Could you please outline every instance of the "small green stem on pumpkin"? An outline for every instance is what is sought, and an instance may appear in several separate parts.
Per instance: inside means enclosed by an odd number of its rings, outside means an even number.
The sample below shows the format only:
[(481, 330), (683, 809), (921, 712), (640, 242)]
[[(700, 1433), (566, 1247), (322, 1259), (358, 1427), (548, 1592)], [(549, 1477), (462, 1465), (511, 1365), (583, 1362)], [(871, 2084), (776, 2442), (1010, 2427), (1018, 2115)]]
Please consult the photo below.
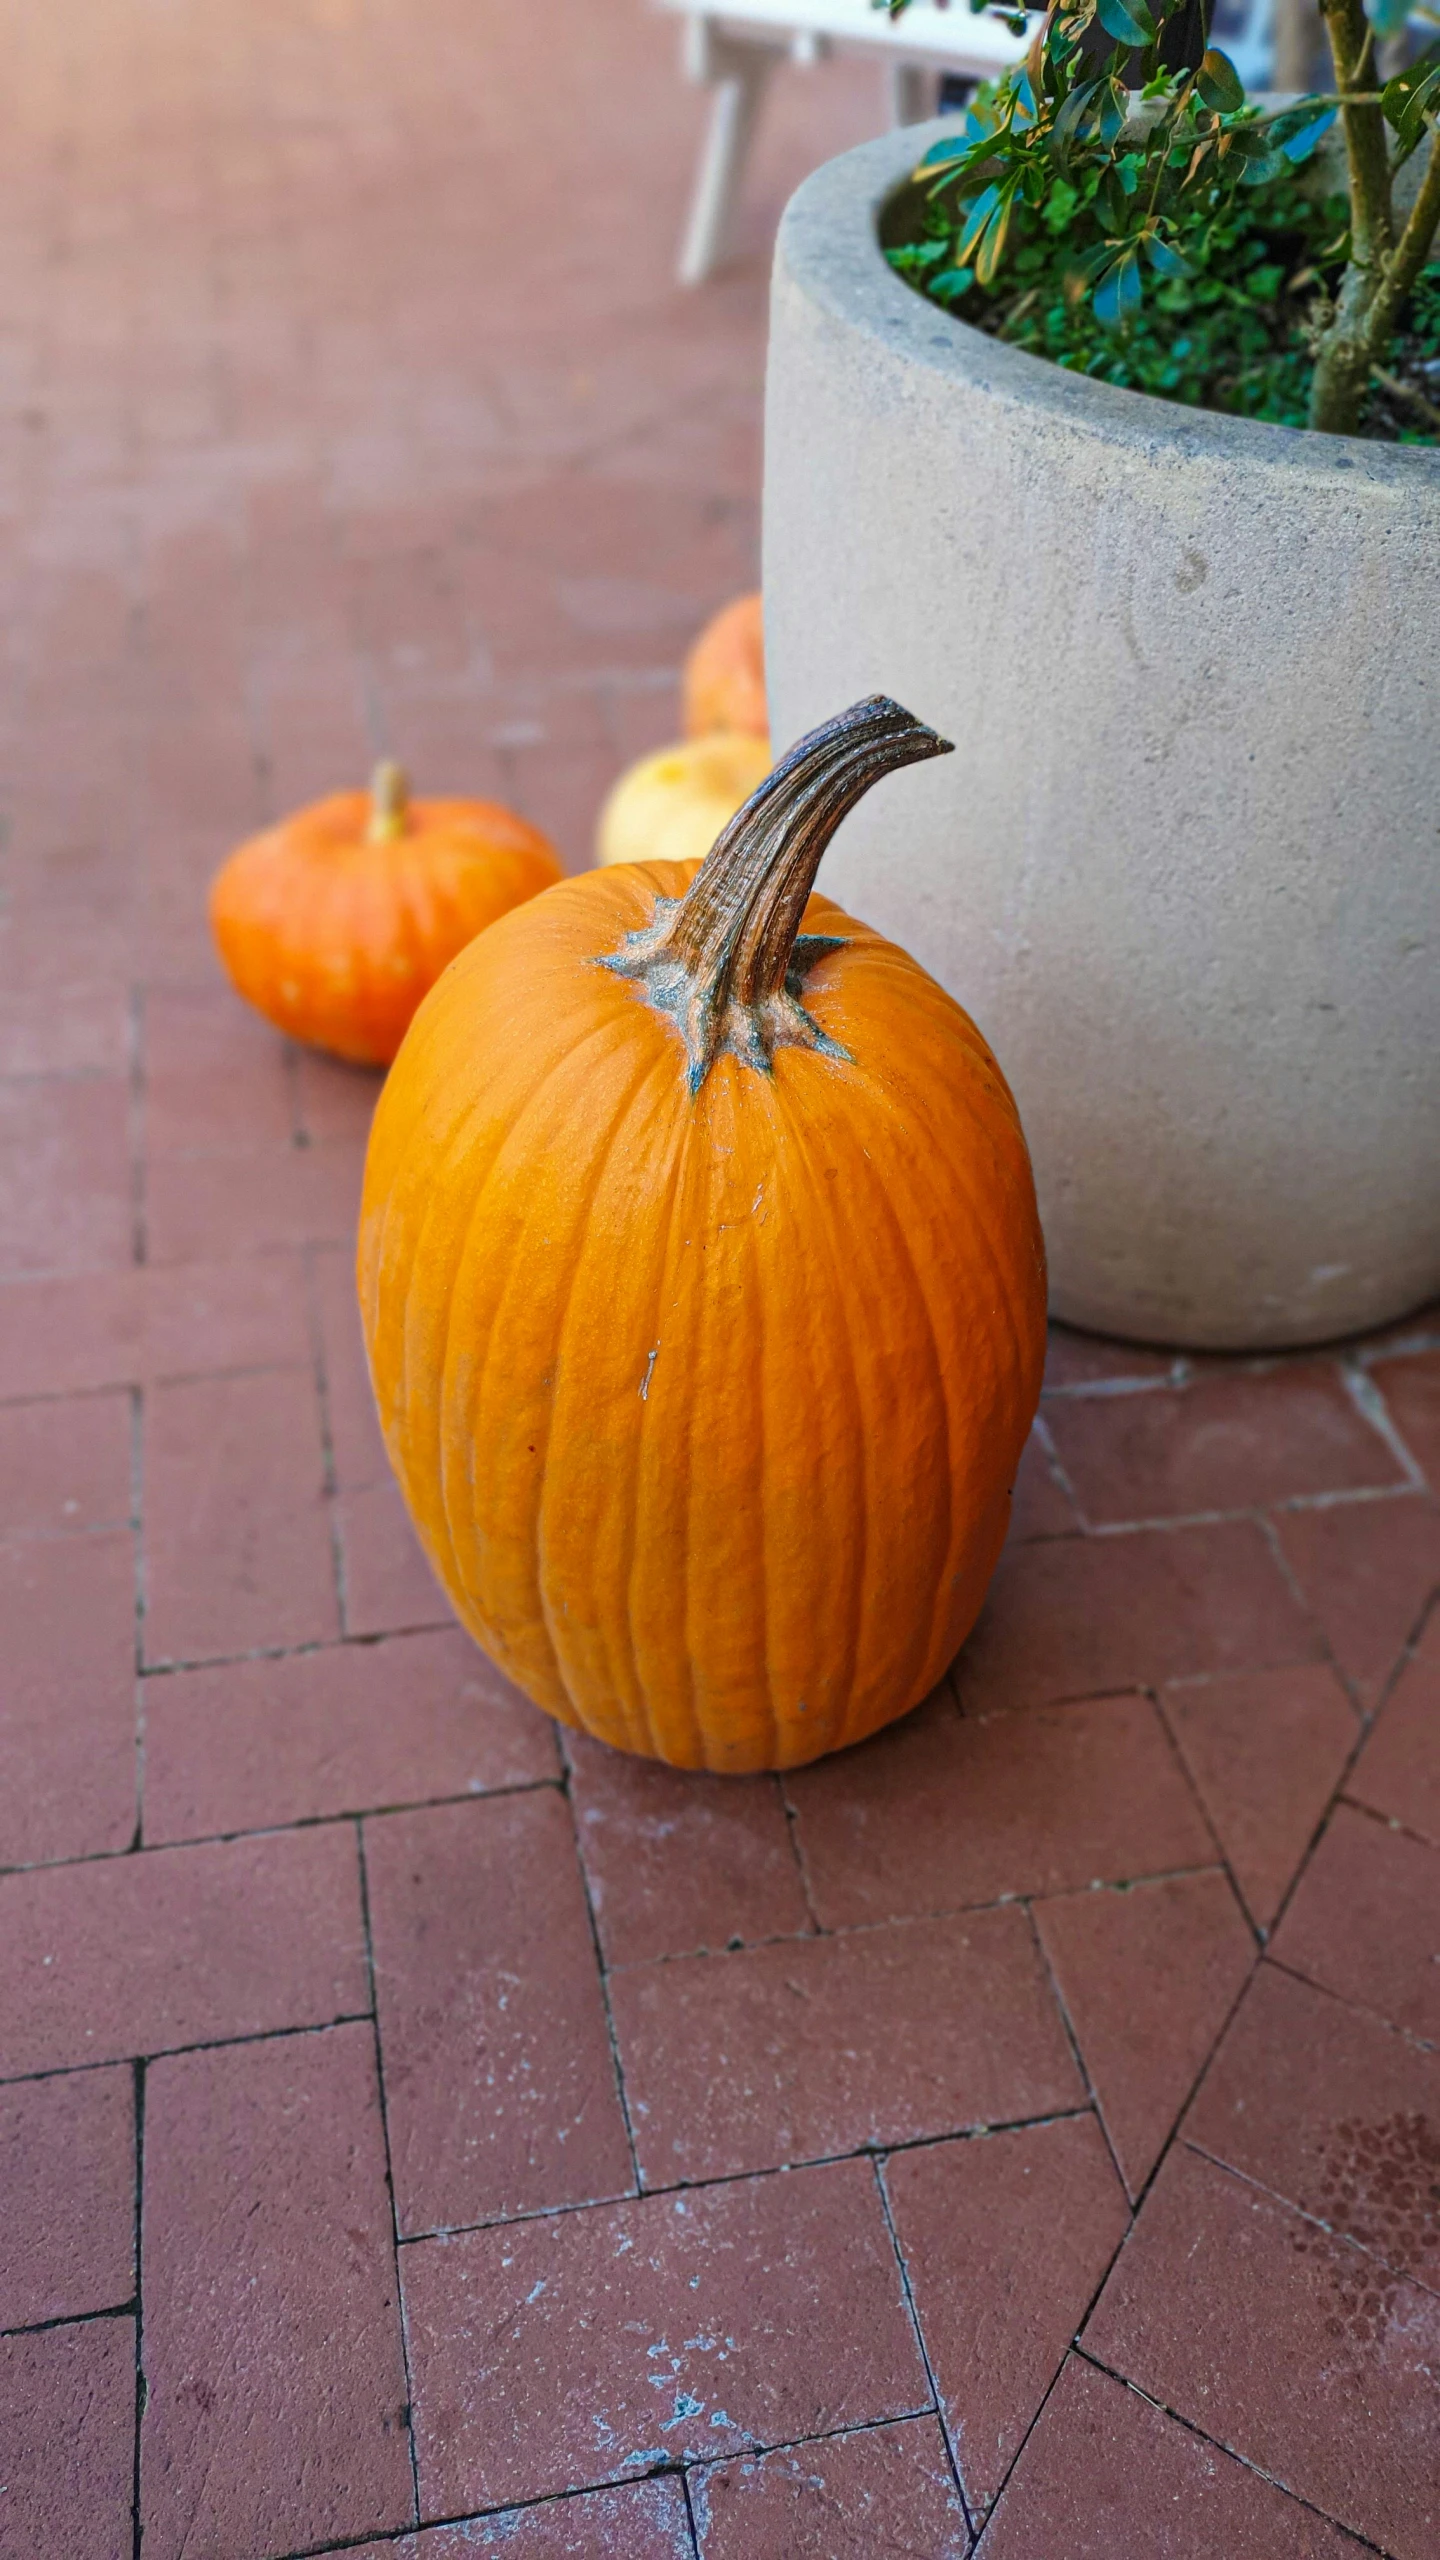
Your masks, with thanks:
[(800, 1045), (840, 1055), (799, 1002), (805, 970), (837, 945), (827, 937), (801, 937), (799, 928), (822, 856), (844, 816), (879, 779), (904, 765), (954, 751), (951, 744), (888, 697), (872, 695), (807, 735), (786, 755), (723, 830), (683, 900), (657, 900), (652, 926), (631, 934), (601, 964), (639, 981), (649, 1001), (675, 1018), (686, 1044), (691, 1091), (698, 1091), (716, 1058), (727, 1050), (766, 1073), (778, 1045)]
[(409, 821), (409, 784), (404, 770), (396, 761), (385, 759), (375, 765), (371, 781), (371, 802), (367, 836), (372, 844), (396, 841), (407, 832)]

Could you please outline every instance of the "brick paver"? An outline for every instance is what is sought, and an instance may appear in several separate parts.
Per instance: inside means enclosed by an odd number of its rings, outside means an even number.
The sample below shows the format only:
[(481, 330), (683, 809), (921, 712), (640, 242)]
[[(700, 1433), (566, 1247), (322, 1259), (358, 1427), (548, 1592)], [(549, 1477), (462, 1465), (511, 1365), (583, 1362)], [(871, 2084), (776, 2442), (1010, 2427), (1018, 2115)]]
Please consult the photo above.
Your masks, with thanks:
[(0, 2443), (3, 2447), (5, 2560), (55, 2560), (56, 2553), (72, 2550), (94, 2560), (128, 2560), (132, 2550), (132, 2489), (136, 2399), (134, 2322), (117, 2317), (0, 2338)]
[(940, 2428), (932, 2417), (863, 2429), (799, 2448), (703, 2468), (695, 2474), (692, 2495), (700, 2560), (766, 2560), (783, 2551), (789, 2560), (870, 2560), (881, 2551), (897, 2560), (963, 2560), (970, 2542)]
[(1150, 1698), (1133, 1694), (1024, 1713), (980, 1708), (957, 1717), (948, 1685), (915, 1714), (859, 1750), (790, 1776), (785, 1784), (817, 1913), (828, 1928), (911, 1916), (1213, 1863), (1214, 1844)]
[(355, 1837), (347, 1825), (258, 1835), (241, 1840), (13, 1872), (0, 1879), (0, 1927), (7, 1956), (0, 1974), (0, 2070), (9, 2078), (324, 2022), (369, 2006)]
[(1259, 1375), (1209, 1370), (1187, 1388), (1130, 1398), (1116, 1411), (1094, 1400), (1059, 1401), (1048, 1418), (1049, 1433), (1084, 1516), (1092, 1525), (1254, 1508), (1296, 1497), (1404, 1485), (1407, 1475), (1396, 1454), (1354, 1404), (1334, 1363), (1295, 1362)]
[(503, 2560), (694, 2560), (689, 2507), (681, 2479), (671, 2474), (616, 2488), (551, 2499), (477, 2520), (433, 2526), (418, 2533), (366, 2546), (352, 2560), (470, 2560), (478, 2552), (500, 2553)]
[(453, 2513), (606, 2482), (664, 2462), (778, 2445), (924, 2409), (931, 2397), (871, 2164), (857, 2160), (742, 2181), (412, 2245), (403, 2255), (423, 2515)]
[(1053, 1539), (1018, 1545), (1003, 1557), (985, 1610), (956, 1673), (957, 1687), (965, 1708), (1050, 1703), (1204, 1674), (1277, 1666), (1318, 1657), (1324, 1648), (1319, 1632), (1293, 1595), (1261, 1527), (1247, 1519), (1106, 1537)]
[(0, 1543), (0, 1619), (5, 1631), (5, 1674), (0, 1696), (0, 1862), (18, 1865), (125, 1850), (136, 1829), (135, 1668), (136, 1591), (134, 1538), (127, 1530), (90, 1536), (17, 1538)]
[(1273, 1521), (1283, 1561), (1321, 1627), (1336, 1663), (1352, 1684), (1359, 1703), (1373, 1707), (1401, 1651), (1421, 1623), (1440, 1572), (1440, 1509), (1427, 1494), (1419, 1493), (1371, 1502), (1343, 1502), (1280, 1512)]
[(581, 1734), (567, 1734), (565, 1743), (580, 1847), (602, 1949), (609, 1965), (734, 1947), (757, 1940), (803, 1934), (812, 1925), (779, 1785), (772, 1777), (738, 1780), (719, 1790), (705, 1777), (636, 1762)]
[(1440, 2529), (1440, 2456), (1435, 2425), (1434, 2369), (1440, 2350), (1440, 2296), (1385, 2272), (1367, 2253), (1187, 2150), (1173, 2153), (1085, 2331), (1086, 2347), (1141, 2391), (1400, 2560), (1425, 2560)]
[(278, 2549), (414, 2521), (406, 2382), (373, 2030), (368, 2021), (330, 2031), (171, 2057), (147, 2070), (142, 2226), (147, 2402), (140, 2436), (143, 2548), (171, 2560), (197, 2549)]
[(6, 2201), (0, 2236), (0, 2330), (19, 2329), (117, 2308), (132, 2300), (135, 2281), (135, 2074), (132, 2067), (65, 2073), (0, 2089), (0, 2189)]
[(163, 1383), (147, 1401), (144, 1474), (144, 1644), (147, 1664), (194, 1661), (324, 1641), (339, 1634), (324, 1491), (324, 1462), (316, 1403), (285, 1372)]
[(1440, 1850), (1344, 1803), (1338, 1807), (1303, 1876), (1273, 1943), (1279, 1960), (1310, 1979), (1377, 2012), (1393, 2024), (1431, 2042), (1440, 2042)]
[(1028, 2119), (1082, 2104), (1084, 2094), (1024, 1913), (999, 1910), (772, 1944), (734, 1953), (628, 1968), (611, 1977), (611, 2002), (642, 2178), (656, 2187), (940, 2136), (966, 2127)]
[(778, 205), (805, 167), (877, 125), (873, 71), (782, 72), (767, 103), (732, 270), (688, 297), (669, 273), (702, 112), (645, 0), (548, 0), (543, 15), (455, 0), (82, 0), (48, 11), (9, 4), (0, 268), (0, 506), (8, 572), (0, 651), (0, 1619), (0, 2545), (7, 2560), (292, 2560), (332, 2548), (409, 2560), (850, 2560), (1196, 2560), (1434, 2551), (1440, 1688), (1440, 1310), (1294, 1360), (1204, 1361), (1056, 1332), (997, 1587), (961, 1661), (909, 1723), (818, 1769), (732, 1785), (634, 1764), (537, 1716), (457, 1630), (405, 1521), (374, 1423), (353, 1296), (354, 1211), (377, 1080), (279, 1042), (219, 982), (203, 912), (208, 873), (239, 836), (395, 752), (426, 786), (508, 799), (584, 864), (600, 795), (624, 761), (674, 734), (680, 655), (704, 614), (756, 578), (765, 255)]
[(896, 2232), (967, 2500), (977, 2518), (989, 2509), (1048, 2393), (1070, 2340), (1079, 2329), (1129, 2225), (1126, 2199), (1108, 2148), (1093, 2113), (977, 2139), (926, 2145), (892, 2158), (885, 2172)]
[(1346, 1790), (1352, 1798), (1440, 1848), (1440, 1667), (1433, 1659), (1413, 1662), (1401, 1675), (1349, 1779)]
[(1077, 2357), (1070, 2357), (1029, 2441), (980, 2549), (992, 2560), (1113, 2560), (1121, 2551), (1153, 2560), (1213, 2560), (1219, 2552), (1275, 2560), (1354, 2560), (1357, 2543), (1198, 2431), (1175, 2422), (1146, 2398)]
[(1440, 2056), (1271, 1965), (1261, 1967), (1184, 2123), (1189, 2143), (1296, 2205), (1399, 2270), (1435, 2285), (1440, 2271)]
[(634, 2175), (568, 1806), (547, 1788), (472, 1805), (453, 1805), (391, 1816), (366, 1824), (366, 1865), (399, 2226), (405, 2235), (625, 2194)]
[(560, 1764), (552, 1729), (456, 1628), (359, 1645), (340, 1644), (155, 1676), (143, 1683), (146, 1840), (153, 1845), (490, 1792), (559, 1778)]
[(1316, 1664), (1167, 1686), (1162, 1693), (1163, 1710), (1250, 1916), (1261, 1930), (1271, 1926), (1356, 1747), (1360, 1729), (1354, 1707), (1330, 1665)]
[(1182, 2105), (1252, 1970), (1255, 1946), (1227, 1877), (1213, 1871), (1148, 1882), (1130, 1889), (1061, 1896), (1036, 1906), (1036, 1922), (1089, 2073), (1102, 2117), (1132, 2197), (1140, 2195)]

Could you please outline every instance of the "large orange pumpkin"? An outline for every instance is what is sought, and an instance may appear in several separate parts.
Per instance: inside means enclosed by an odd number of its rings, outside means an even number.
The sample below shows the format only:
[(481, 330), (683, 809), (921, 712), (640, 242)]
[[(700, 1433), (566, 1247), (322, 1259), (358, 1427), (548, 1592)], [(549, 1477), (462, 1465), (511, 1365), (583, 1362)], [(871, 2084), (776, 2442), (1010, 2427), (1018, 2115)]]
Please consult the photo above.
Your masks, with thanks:
[(241, 995), (290, 1036), (359, 1063), (387, 1064), (394, 1056), (418, 1004), (455, 955), (488, 924), (562, 877), (555, 851), (540, 832), (497, 804), (463, 799), (410, 800), (401, 769), (387, 762), (377, 769), (370, 793), (346, 792), (313, 804), (239, 847), (217, 873), (210, 892), (211, 925), (227, 972)]
[(535, 1702), (613, 1744), (684, 1766), (736, 1772), (794, 1765), (859, 1739), (907, 1710), (934, 1685), (974, 1621), (1007, 1529), (1012, 1485), (1039, 1394), (1046, 1326), (1043, 1251), (1025, 1142), (1009, 1090), (983, 1038), (953, 1000), (905, 953), (809, 890), (825, 844), (848, 808), (890, 768), (946, 751), (945, 743), (894, 703), (873, 697), (799, 743), (728, 826), (703, 865), (624, 865), (574, 878), (499, 923), (464, 953), (421, 1008), (380, 1099), (366, 1163), (358, 1283), (375, 1393), (389, 1452), (427, 1554), (467, 1628)]
[(702, 629), (686, 658), (682, 681), (684, 733), (691, 738), (717, 731), (737, 731), (765, 737), (770, 733), (765, 686), (762, 599), (759, 592), (742, 596), (718, 612)]

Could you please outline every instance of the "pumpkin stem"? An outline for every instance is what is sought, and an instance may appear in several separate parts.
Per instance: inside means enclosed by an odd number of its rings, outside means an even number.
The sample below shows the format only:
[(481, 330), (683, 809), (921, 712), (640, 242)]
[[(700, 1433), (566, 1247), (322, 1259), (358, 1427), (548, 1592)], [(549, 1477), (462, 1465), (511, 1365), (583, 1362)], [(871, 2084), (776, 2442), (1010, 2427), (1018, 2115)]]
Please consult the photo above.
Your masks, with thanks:
[(821, 859), (841, 820), (875, 782), (897, 767), (954, 751), (952, 745), (887, 696), (870, 696), (809, 733), (782, 759), (722, 831), (683, 900), (657, 899), (653, 924), (630, 935), (602, 964), (639, 981), (648, 1000), (675, 1018), (686, 1042), (691, 1092), (698, 1091), (716, 1057), (728, 1050), (762, 1072), (768, 1073), (776, 1046), (796, 1044), (843, 1056), (799, 1003), (806, 971), (839, 945), (832, 937), (800, 936), (799, 928)]
[(397, 840), (407, 832), (409, 817), (409, 784), (404, 769), (395, 761), (386, 759), (377, 763), (373, 771), (370, 788), (371, 804), (367, 833), (369, 842), (379, 843)]

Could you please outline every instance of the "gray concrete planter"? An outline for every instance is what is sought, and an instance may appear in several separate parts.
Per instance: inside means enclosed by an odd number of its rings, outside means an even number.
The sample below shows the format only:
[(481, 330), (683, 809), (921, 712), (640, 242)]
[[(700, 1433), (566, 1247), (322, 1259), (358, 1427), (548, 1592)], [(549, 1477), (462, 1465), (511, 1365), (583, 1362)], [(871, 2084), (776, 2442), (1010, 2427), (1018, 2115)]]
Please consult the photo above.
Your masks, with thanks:
[(777, 747), (869, 689), (887, 690), (955, 740), (960, 751), (877, 792), (846, 820), (820, 886), (909, 947), (974, 1013), (1013, 1082), (1035, 1158), (1057, 1313), (1084, 1326), (1178, 1344), (1259, 1347), (1326, 1338), (1400, 1314), (1440, 1291), (1440, 456), (1200, 415), (1071, 376), (938, 314), (891, 273), (876, 244), (877, 211), (933, 136), (914, 127), (831, 162), (799, 189), (782, 224), (775, 265), (766, 423), (765, 577), (771, 705)]

